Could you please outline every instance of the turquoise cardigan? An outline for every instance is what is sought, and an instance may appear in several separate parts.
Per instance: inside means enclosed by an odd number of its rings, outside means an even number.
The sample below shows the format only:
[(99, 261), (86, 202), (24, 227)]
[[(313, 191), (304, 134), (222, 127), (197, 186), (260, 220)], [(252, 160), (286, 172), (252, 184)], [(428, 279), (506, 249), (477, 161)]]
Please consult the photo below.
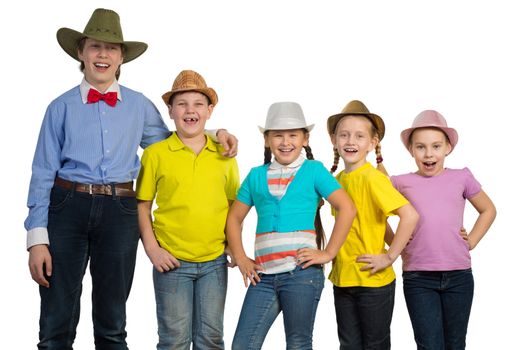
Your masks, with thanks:
[(248, 206), (255, 206), (258, 218), (256, 233), (275, 232), (291, 232), (299, 230), (315, 230), (314, 221), (319, 201), (322, 197), (327, 198), (333, 192), (341, 187), (336, 180), (319, 161), (306, 159), (289, 185), (285, 194), (280, 200), (269, 193), (267, 176), (268, 164), (252, 168), (238, 192), (237, 199)]

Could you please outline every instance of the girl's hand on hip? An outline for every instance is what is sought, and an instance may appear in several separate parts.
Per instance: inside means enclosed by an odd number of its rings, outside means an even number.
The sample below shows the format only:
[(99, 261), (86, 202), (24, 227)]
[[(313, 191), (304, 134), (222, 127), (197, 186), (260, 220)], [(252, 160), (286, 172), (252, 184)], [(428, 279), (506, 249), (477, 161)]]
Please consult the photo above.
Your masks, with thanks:
[(365, 271), (369, 270), (371, 275), (372, 275), (386, 268), (391, 265), (394, 261), (386, 254), (380, 254), (376, 255), (368, 254), (364, 254), (357, 257), (356, 261), (360, 263), (368, 263), (360, 268), (361, 271)]
[(170, 271), (176, 268), (180, 267), (180, 263), (170, 252), (159, 246), (147, 252), (147, 254), (151, 262), (154, 266), (157, 271), (161, 273)]
[(309, 248), (302, 248), (297, 250), (297, 265), (301, 265), (303, 269), (304, 269), (312, 265), (322, 265), (327, 263), (331, 261), (333, 257), (331, 257), (329, 253), (324, 250), (321, 250)]
[[(257, 272), (264, 271), (263, 267), (255, 263), (255, 261), (247, 257), (236, 260), (236, 263), (243, 277), (245, 286), (246, 288), (250, 282), (254, 287), (261, 279)], [(249, 283), (248, 282), (249, 279)]]

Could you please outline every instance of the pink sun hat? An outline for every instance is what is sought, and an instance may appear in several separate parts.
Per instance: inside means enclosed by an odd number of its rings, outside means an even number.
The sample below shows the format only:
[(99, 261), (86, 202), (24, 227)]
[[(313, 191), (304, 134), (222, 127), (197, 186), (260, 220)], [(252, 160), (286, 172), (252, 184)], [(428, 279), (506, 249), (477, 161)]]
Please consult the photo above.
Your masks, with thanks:
[(412, 133), (415, 129), (424, 128), (435, 128), (439, 129), (445, 133), (449, 141), (451, 148), (450, 154), (454, 148), (458, 141), (458, 134), (456, 130), (447, 126), (446, 120), (439, 112), (432, 110), (425, 110), (420, 113), (414, 120), (411, 128), (406, 129), (401, 132), (401, 140), (407, 149), (409, 150), (410, 142), (410, 138)]

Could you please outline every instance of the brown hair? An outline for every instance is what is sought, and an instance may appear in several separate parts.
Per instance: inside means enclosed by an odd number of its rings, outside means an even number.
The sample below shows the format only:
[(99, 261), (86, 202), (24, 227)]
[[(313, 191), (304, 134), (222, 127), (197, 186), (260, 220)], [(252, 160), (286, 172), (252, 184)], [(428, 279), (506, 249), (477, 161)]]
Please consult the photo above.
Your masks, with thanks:
[[(78, 51), (82, 52), (84, 48), (87, 37), (84, 37), (78, 41), (77, 48), (78, 46)], [(80, 65), (79, 68), (82, 73), (83, 73), (85, 69), (85, 65), (83, 61), (80, 61)], [(120, 75), (120, 73), (121, 65), (120, 64), (115, 74), (116, 79), (118, 80)], [(122, 44), (120, 44), (122, 55), (122, 59), (125, 55), (125, 46)]]
[[(316, 235), (316, 242), (318, 250), (323, 248), (325, 244), (325, 239), (326, 239), (324, 230), (322, 225), (320, 213), (320, 208), (323, 203), (322, 199), (318, 204), (314, 223)], [(264, 147), (264, 164), (267, 164), (271, 163), (272, 155), (271, 151), (269, 147)], [(306, 158), (310, 160), (314, 159), (311, 148), (309, 145), (303, 147), (306, 153)], [(309, 132), (306, 129), (301, 129), (306, 136)], [(264, 135), (267, 137), (269, 130), (265, 130)]]
[[(389, 176), (383, 164), (383, 157), (382, 157), (380, 141), (378, 141), (375, 150), (377, 169), (387, 176)], [(377, 129), (374, 124), (370, 119), (365, 116), (357, 115), (348, 115), (354, 117), (360, 117), (368, 120), (370, 125), (371, 125), (370, 130), (371, 135), (378, 138), (378, 133)], [(334, 153), (334, 161), (333, 165), (330, 170), (332, 174), (336, 171), (340, 157), (338, 151), (335, 146), (333, 149)], [(334, 135), (336, 133), (339, 121), (345, 118), (340, 118), (337, 122), (334, 127)]]

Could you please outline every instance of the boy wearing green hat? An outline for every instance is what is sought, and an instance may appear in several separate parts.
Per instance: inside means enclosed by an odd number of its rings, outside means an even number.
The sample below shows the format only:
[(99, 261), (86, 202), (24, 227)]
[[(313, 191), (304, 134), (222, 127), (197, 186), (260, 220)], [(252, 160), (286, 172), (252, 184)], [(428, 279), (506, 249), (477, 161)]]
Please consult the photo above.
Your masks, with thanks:
[[(29, 266), (32, 277), (40, 286), (41, 305), (39, 349), (72, 349), (79, 317), (79, 309), (82, 281), (88, 262), (92, 279), (92, 313), (96, 349), (126, 349), (126, 301), (132, 284), (139, 233), (137, 215), (137, 204), (133, 184), (141, 165), (136, 153), (139, 145), (143, 148), (168, 137), (170, 133), (153, 103), (142, 94), (118, 84), (121, 65), (138, 57), (147, 49), (147, 43), (124, 41), (118, 14), (112, 10), (96, 9), (82, 33), (66, 28), (58, 29), (57, 36), (60, 46), (72, 57), (80, 62), (84, 77), (81, 83), (57, 98), (48, 106), (41, 128), (33, 162), (28, 200), (29, 214), (25, 222), (28, 233)], [(236, 153), (236, 138), (224, 131), (220, 136), (230, 144), (225, 146), (232, 154)]]

